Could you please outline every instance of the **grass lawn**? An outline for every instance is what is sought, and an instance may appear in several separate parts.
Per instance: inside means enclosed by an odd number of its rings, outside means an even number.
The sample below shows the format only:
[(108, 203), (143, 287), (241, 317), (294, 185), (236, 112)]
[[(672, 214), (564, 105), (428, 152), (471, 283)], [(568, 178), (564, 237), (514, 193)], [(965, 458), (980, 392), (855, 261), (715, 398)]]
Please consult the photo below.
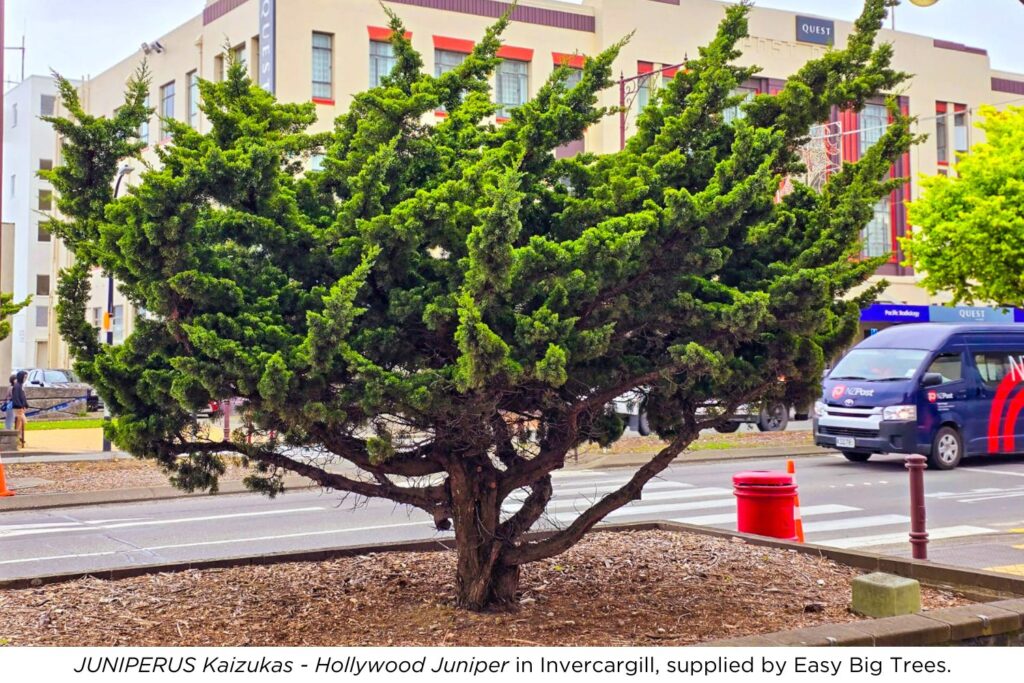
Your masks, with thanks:
[(83, 418), (81, 419), (76, 419), (45, 421), (29, 421), (26, 425), (26, 431), (39, 431), (56, 430), (79, 429), (89, 429), (100, 428), (104, 422), (103, 418)]

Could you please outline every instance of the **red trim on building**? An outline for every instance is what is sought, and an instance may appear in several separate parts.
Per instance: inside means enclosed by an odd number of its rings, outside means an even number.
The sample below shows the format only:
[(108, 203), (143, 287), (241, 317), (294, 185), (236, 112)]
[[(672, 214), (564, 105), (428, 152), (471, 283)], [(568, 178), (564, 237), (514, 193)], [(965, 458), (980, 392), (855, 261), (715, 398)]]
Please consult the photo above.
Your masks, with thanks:
[(205, 7), (203, 11), (203, 22), (204, 26), (209, 24), (246, 3), (249, 0), (217, 0), (219, 1)]
[(557, 66), (567, 66), (571, 68), (582, 69), (584, 68), (587, 58), (585, 55), (577, 54), (571, 54), (554, 52), (552, 53), (554, 64)]
[[(369, 37), (371, 41), (384, 42), (390, 41), (393, 33), (392, 29), (385, 27), (367, 26)], [(406, 31), (404, 35), (407, 40), (412, 39), (412, 32)]]
[(998, 92), (1002, 92), (1020, 95), (1024, 95), (1024, 81), (1020, 81), (1004, 78), (997, 78), (993, 77), (991, 80), (991, 90)]
[(987, 50), (980, 48), (973, 47), (960, 43), (937, 39), (933, 39), (933, 46), (937, 48), (963, 52), (973, 54), (985, 56), (988, 55)]
[(637, 74), (648, 74), (654, 72), (654, 67), (653, 63), (644, 61), (637, 61)]
[(498, 19), (511, 9), (512, 21), (593, 33), (597, 32), (595, 16), (568, 11), (529, 6), (522, 4), (515, 5), (504, 0), (387, 0), (392, 4), (400, 4), (493, 18)]
[(448, 113), (446, 111), (440, 110), (436, 110), (435, 112), (435, 116), (439, 118), (446, 118), (448, 117)]
[(336, 101), (332, 98), (321, 98), (313, 97), (312, 100), (313, 103), (323, 105), (334, 106)]
[(967, 105), (963, 104), (954, 104), (954, 112), (957, 113), (962, 113), (967, 111)]
[(936, 114), (945, 114), (947, 111), (947, 103), (943, 102), (936, 102)]
[(665, 79), (670, 80), (674, 78), (679, 71), (679, 67), (675, 66), (664, 68), (662, 72)]
[(518, 61), (529, 62), (533, 59), (534, 50), (530, 48), (516, 47), (515, 46), (503, 45), (498, 49), (497, 56), (501, 58)]
[(433, 37), (433, 44), (436, 49), (459, 53), (468, 54), (472, 52), (476, 43), (472, 40), (461, 39), (435, 35)]

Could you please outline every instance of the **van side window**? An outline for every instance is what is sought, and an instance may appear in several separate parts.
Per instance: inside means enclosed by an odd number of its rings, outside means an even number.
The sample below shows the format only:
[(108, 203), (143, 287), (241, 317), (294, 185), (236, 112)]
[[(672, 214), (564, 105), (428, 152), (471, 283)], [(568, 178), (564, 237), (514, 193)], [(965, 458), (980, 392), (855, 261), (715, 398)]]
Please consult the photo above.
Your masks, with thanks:
[(942, 376), (944, 384), (956, 381), (962, 379), (962, 365), (961, 354), (958, 353), (954, 354), (941, 354), (935, 358), (926, 371), (928, 373), (935, 373)]
[(993, 389), (997, 388), (1002, 379), (1012, 371), (1010, 360), (1011, 353), (1006, 351), (991, 351), (982, 353), (974, 353), (974, 361), (982, 380), (987, 386)]

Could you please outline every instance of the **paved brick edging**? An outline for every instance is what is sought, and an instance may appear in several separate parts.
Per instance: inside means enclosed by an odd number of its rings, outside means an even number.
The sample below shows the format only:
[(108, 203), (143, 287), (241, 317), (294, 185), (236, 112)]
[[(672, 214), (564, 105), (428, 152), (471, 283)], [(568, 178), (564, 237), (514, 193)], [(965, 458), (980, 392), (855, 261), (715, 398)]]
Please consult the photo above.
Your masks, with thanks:
[[(64, 493), (19, 494), (9, 498), (0, 499), (0, 512), (34, 510), (132, 502), (139, 502), (247, 493), (252, 492), (245, 487), (241, 480), (229, 480), (220, 483), (219, 489), (216, 493), (202, 492), (189, 493), (172, 486), (160, 486)], [(285, 485), (289, 491), (299, 490), (318, 487), (307, 479), (299, 477), (285, 477)]]

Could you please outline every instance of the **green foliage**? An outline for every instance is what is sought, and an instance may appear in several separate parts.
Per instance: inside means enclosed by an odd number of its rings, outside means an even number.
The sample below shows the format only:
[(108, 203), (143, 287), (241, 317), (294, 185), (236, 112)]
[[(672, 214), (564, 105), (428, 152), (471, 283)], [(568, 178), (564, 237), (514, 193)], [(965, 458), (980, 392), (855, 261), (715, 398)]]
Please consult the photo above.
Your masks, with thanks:
[(922, 197), (910, 206), (910, 218), (916, 229), (912, 236), (903, 241), (908, 263), (924, 275), (922, 282), (932, 292), (947, 290), (952, 292), (955, 302), (985, 301), (1014, 306), (1024, 306), (1024, 107), (1010, 107), (1004, 112), (985, 106), (981, 111), (983, 119), (979, 126), (985, 133), (986, 141), (978, 144), (957, 160), (954, 177), (938, 175), (924, 179)]
[(9, 318), (14, 315), (29, 305), (31, 301), (31, 296), (20, 302), (13, 302), (13, 294), (7, 293), (0, 293), (0, 340), (6, 339), (10, 335), (12, 326)]
[[(490, 81), (507, 16), (495, 23), (462, 65), (438, 78), (425, 74), (398, 18), (390, 16), (397, 66), (380, 87), (358, 94), (327, 134), (309, 134), (314, 106), (278, 103), (233, 63), (223, 83), (200, 82), (207, 132), (168, 120), (173, 139), (125, 196), (115, 199), (109, 187), (120, 159), (133, 156), (147, 82), (143, 71), (129, 85), (127, 103), (112, 120), (87, 115), (64, 83), (71, 119), (52, 119), (66, 143), (66, 164), (51, 174), (66, 221), (52, 225), (79, 259), (61, 291), (60, 329), (71, 340), (81, 374), (95, 384), (118, 418), (111, 435), (122, 448), (163, 462), (186, 489), (213, 487), (219, 470), (216, 450), (242, 452), (260, 471), (248, 483), (271, 494), (280, 490), (279, 472), (288, 468), (331, 487), (422, 507), (481, 554), (500, 538), (502, 552), (471, 566), (479, 568), (559, 551), (556, 545), (630, 499), (700, 431), (699, 409), (711, 398), (732, 406), (776, 392), (782, 374), (803, 390), (817, 383), (824, 358), (852, 337), (858, 308), (843, 298), (873, 272), (877, 262), (859, 260), (859, 234), (894, 181), (885, 180), (892, 162), (910, 146), (909, 121), (893, 108), (894, 122), (861, 161), (843, 166), (819, 194), (803, 186), (776, 202), (781, 177), (801, 170), (797, 148), (834, 107), (862, 107), (867, 98), (896, 89), (905, 77), (891, 68), (892, 47), (873, 45), (890, 0), (869, 0), (846, 49), (834, 49), (803, 67), (776, 96), (760, 95), (742, 106), (746, 116), (727, 125), (722, 112), (739, 101), (732, 91), (757, 70), (733, 65), (747, 30), (747, 3), (729, 6), (716, 38), (654, 98), (638, 119), (638, 131), (622, 152), (555, 160), (553, 150), (582, 136), (609, 113), (596, 100), (609, 87), (620, 44), (588, 59), (579, 84), (569, 88), (562, 68), (500, 127), (491, 122)], [(550, 475), (581, 442), (611, 443), (623, 433), (609, 401), (631, 390), (640, 395), (655, 429), (673, 443), (602, 507), (529, 556), (508, 556), (550, 498)], [(86, 339), (83, 277), (95, 265), (116, 277), (127, 297), (150, 312), (121, 347), (100, 346)], [(210, 399), (244, 397), (243, 418), (267, 439), (205, 443), (192, 412)], [(347, 459), (373, 477), (357, 481), (292, 454), (297, 446)], [(522, 486), (534, 491), (520, 514), (501, 522), (501, 502)], [(400, 486), (390, 478), (445, 474), (443, 485)], [(322, 171), (304, 170), (310, 154), (324, 154)]]

